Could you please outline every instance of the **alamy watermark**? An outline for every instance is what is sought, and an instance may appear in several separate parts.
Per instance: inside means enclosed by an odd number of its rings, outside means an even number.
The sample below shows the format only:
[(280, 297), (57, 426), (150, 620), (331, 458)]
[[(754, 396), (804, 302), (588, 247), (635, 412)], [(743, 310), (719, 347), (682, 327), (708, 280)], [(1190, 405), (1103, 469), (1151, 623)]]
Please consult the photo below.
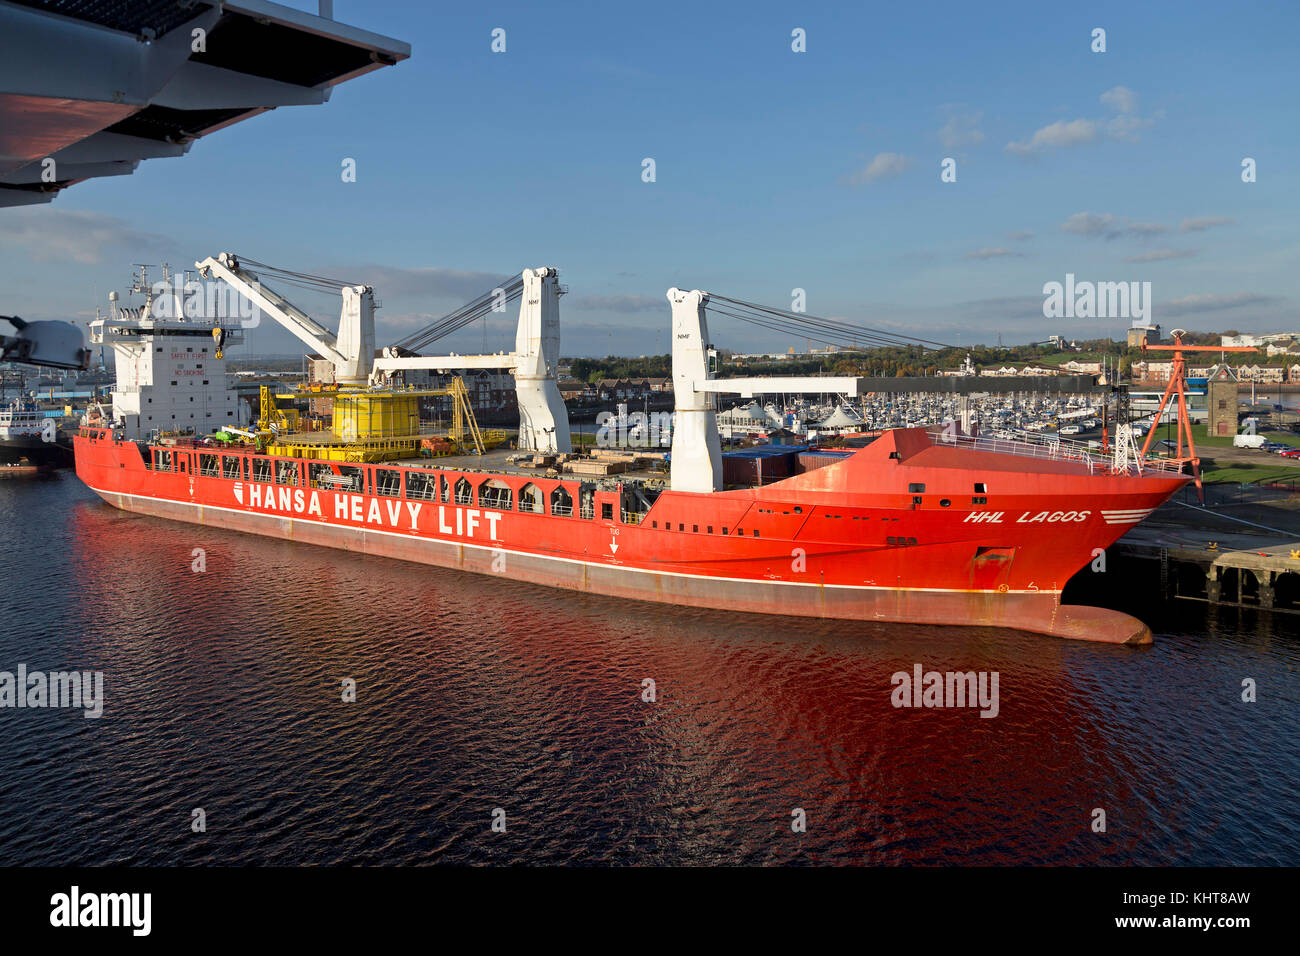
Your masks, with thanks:
[[(153, 318), (163, 319), (212, 320), (235, 320), (243, 328), (256, 328), (260, 323), (261, 311), (256, 305), (226, 283), (218, 280), (206, 280), (186, 279), (179, 275), (174, 275), (169, 279), (152, 282), (150, 288), (152, 299), (149, 312)], [(260, 283), (250, 282), (256, 289)]]
[(1053, 281), (1045, 283), (1042, 290), (1044, 296), (1043, 315), (1047, 318), (1113, 318), (1141, 320), (1149, 323), (1151, 316), (1152, 283), (1148, 281), (1110, 282), (1076, 281), (1074, 274), (1067, 273), (1064, 283)]
[(669, 412), (626, 412), (625, 407), (621, 407), (618, 412), (602, 412), (597, 415), (596, 446), (602, 448), (659, 448), (671, 446), (672, 423), (673, 415)]
[(129, 928), (136, 937), (149, 936), (151, 931), (152, 894), (147, 892), (100, 893), (84, 892), (74, 884), (67, 893), (56, 893), (51, 898), (50, 925), (56, 928)]
[(890, 680), (895, 689), (891, 692), (891, 703), (896, 708), (980, 708), (980, 718), (993, 718), (999, 714), (999, 672), (978, 671), (956, 672), (923, 671), (921, 663), (915, 663), (912, 672), (900, 671), (893, 674)]
[(19, 664), (16, 672), (0, 671), (0, 708), (82, 708), (87, 719), (99, 718), (103, 713), (103, 672), (59, 671), (54, 672), (28, 671), (26, 664)]

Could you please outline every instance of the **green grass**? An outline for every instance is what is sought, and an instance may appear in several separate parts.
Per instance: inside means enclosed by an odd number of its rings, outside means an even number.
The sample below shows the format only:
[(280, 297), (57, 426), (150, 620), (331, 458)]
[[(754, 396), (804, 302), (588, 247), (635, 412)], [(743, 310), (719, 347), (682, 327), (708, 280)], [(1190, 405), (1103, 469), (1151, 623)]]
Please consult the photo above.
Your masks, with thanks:
[(1300, 468), (1280, 467), (1268, 464), (1232, 464), (1221, 467), (1212, 467), (1202, 472), (1203, 481), (1209, 483), (1228, 482), (1238, 484), (1247, 484), (1277, 481), (1300, 481)]
[(1004, 361), (982, 365), (983, 369), (995, 369), (1010, 365), (1020, 368), (1026, 365), (1047, 366), (1055, 367), (1072, 360), (1083, 362), (1100, 362), (1103, 358), (1102, 353), (1079, 352), (1061, 352), (1026, 358), (1008, 358)]
[[(1193, 424), (1191, 429), (1193, 439), (1197, 447), (1233, 447), (1233, 438), (1229, 436), (1214, 436), (1207, 433), (1208, 426), (1203, 424)], [(1263, 430), (1260, 432), (1267, 440), (1300, 448), (1300, 435), (1287, 431), (1271, 431)], [(1170, 440), (1177, 440), (1176, 429), (1173, 425), (1165, 424), (1160, 426), (1157, 441), (1165, 440), (1167, 430)]]

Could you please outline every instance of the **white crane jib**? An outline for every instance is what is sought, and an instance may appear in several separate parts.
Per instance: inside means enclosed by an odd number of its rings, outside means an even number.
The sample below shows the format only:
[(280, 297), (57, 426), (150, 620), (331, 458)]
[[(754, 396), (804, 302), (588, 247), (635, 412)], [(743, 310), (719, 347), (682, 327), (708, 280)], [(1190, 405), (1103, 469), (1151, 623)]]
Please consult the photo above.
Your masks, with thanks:
[(835, 393), (849, 395), (858, 395), (860, 380), (855, 377), (830, 377), (802, 376), (713, 379), (710, 366), (706, 309), (710, 294), (698, 290), (686, 291), (671, 287), (666, 294), (672, 310), (672, 357), (675, 409), (671, 458), (670, 483), (673, 491), (708, 492), (722, 490), (721, 450), (713, 394), (733, 394), (745, 397), (777, 393)]
[(341, 286), (342, 305), (338, 334), (333, 333), (273, 290), (263, 284), (257, 274), (244, 268), (236, 255), (224, 252), (215, 257), (209, 257), (195, 264), (201, 275), (219, 277), (297, 337), (315, 352), (332, 363), (336, 383), (348, 385), (367, 385), (370, 379), (375, 349), (374, 313), (375, 306), (373, 289), (365, 285)]
[(373, 364), (373, 376), (377, 378), (405, 370), (429, 370), (450, 371), (469, 368), (510, 370), (514, 378), (520, 416), (519, 449), (542, 453), (567, 453), (572, 451), (568, 415), (556, 379), (560, 355), (559, 298), (564, 291), (559, 285), (557, 268), (523, 269), (519, 319), (514, 352), (483, 355), (400, 356), (390, 347)]

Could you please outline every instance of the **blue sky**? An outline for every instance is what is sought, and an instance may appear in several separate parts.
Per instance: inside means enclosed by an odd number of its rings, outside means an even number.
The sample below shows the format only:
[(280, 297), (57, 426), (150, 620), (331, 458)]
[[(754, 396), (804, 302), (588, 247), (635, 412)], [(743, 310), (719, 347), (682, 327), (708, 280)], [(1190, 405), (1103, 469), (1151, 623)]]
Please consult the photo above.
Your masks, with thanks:
[[(342, 85), (326, 106), (278, 109), (198, 141), (184, 158), (146, 161), (133, 176), (90, 181), (65, 191), (51, 206), (0, 210), (0, 276), (8, 310), (33, 318), (87, 318), (112, 288), (125, 289), (133, 261), (187, 263), (225, 249), (287, 267), (373, 282), (381, 302), (379, 338), (391, 342), (526, 266), (556, 265), (571, 292), (562, 302), (565, 354), (638, 354), (668, 351), (667, 287), (678, 285), (788, 307), (794, 287), (806, 290), (808, 311), (962, 344), (1123, 333), (1124, 319), (1044, 320), (1042, 284), (1064, 278), (1151, 281), (1155, 320), (1166, 328), (1292, 330), (1297, 323), (1298, 200), (1297, 13), (1293, 5), (1235, 4), (958, 4), (439, 4), (337, 1), (336, 19), (410, 42), (412, 59)], [(715, 344), (740, 350), (802, 348), (805, 343), (718, 320), (710, 327)], [(289, 353), (293, 341), (266, 328), (253, 335), (253, 349)], [(507, 347), (514, 321), (497, 318), (487, 327), (490, 348)], [(477, 327), (446, 344), (459, 351), (483, 345)], [(304, 297), (302, 306), (331, 321), (337, 307)], [(939, 181), (944, 157), (957, 160), (957, 182)], [(357, 160), (357, 182), (340, 181), (343, 157)], [(1257, 160), (1257, 182), (1241, 182), (1242, 158)], [(495, 27), (506, 29), (506, 53), (489, 50)], [(1106, 53), (1089, 49), (1095, 27), (1106, 29)], [(807, 53), (790, 50), (794, 28), (806, 30)], [(656, 160), (656, 182), (641, 181), (645, 157)]]

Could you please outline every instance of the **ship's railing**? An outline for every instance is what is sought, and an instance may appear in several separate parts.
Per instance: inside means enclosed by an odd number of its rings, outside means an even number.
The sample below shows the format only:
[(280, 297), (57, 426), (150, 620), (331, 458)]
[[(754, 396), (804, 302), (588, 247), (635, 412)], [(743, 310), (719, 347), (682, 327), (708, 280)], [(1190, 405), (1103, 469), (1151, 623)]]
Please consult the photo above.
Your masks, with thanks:
[[(1085, 443), (1029, 433), (1010, 439), (987, 436), (972, 436), (942, 433), (935, 437), (936, 444), (951, 445), (976, 450), (1047, 460), (1082, 463), (1091, 474), (1098, 472), (1110, 473), (1115, 471), (1111, 458), (1088, 447)], [(1175, 459), (1149, 458), (1144, 461), (1140, 472), (1180, 472), (1183, 464)], [(1138, 473), (1136, 465), (1119, 471)]]
[(621, 519), (624, 524), (630, 524), (639, 525), (645, 516), (643, 512), (632, 512), (625, 510), (621, 510)]

